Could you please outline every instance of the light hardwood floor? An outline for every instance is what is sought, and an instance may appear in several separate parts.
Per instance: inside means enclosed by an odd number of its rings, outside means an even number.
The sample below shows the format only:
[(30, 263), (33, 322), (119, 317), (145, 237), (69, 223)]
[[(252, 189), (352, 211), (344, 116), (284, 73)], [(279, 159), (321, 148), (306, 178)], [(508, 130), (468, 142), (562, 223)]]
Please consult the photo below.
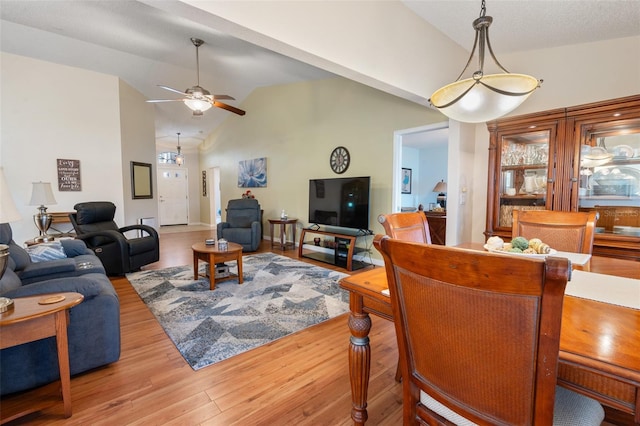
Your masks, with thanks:
[[(71, 378), (73, 413), (70, 419), (63, 419), (61, 402), (9, 424), (86, 425), (346, 425), (350, 425), (350, 390), (347, 352), (349, 337), (346, 314), (259, 348), (194, 372), (184, 360), (158, 323), (125, 278), (112, 279), (121, 303), (122, 356), (117, 363)], [(370, 425), (401, 425), (401, 386), (394, 381), (397, 353), (393, 324), (377, 318), (372, 318), (372, 357), (369, 405)], [(148, 267), (155, 269), (192, 263), (191, 245), (212, 235), (211, 231), (161, 234), (161, 261)], [(55, 383), (2, 401), (3, 412), (19, 405), (33, 405), (58, 391)], [(259, 251), (270, 251), (270, 241), (264, 240)], [(276, 251), (297, 259), (297, 251)]]
[[(194, 372), (184, 360), (154, 317), (125, 278), (111, 279), (120, 297), (121, 316), (122, 355), (117, 363), (71, 378), (73, 414), (68, 420), (63, 418), (58, 384), (54, 384), (1, 400), (2, 411), (12, 411), (17, 407), (32, 407), (52, 398), (58, 402), (52, 406), (12, 422), (7, 425), (262, 425), (351, 425), (350, 412), (351, 402), (347, 353), (349, 337), (346, 314), (261, 347)], [(371, 373), (368, 402), (369, 425), (402, 425), (402, 388), (394, 379), (398, 354), (393, 323), (372, 316), (371, 345)], [(161, 260), (145, 269), (153, 269), (192, 264), (191, 244), (214, 236), (212, 231), (161, 233)], [(608, 425), (629, 425), (629, 418), (607, 409)], [(270, 251), (270, 242), (264, 239), (258, 252)], [(276, 252), (297, 259), (297, 250), (280, 251)], [(325, 267), (332, 266), (307, 259), (300, 259)]]

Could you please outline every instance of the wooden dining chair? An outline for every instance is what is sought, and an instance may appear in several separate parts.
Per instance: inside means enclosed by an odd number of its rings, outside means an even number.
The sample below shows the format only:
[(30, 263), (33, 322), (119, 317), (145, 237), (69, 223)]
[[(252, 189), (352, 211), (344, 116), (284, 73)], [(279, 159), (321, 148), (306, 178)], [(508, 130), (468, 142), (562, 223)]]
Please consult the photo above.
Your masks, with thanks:
[(512, 237), (522, 236), (528, 239), (533, 238), (538, 238), (556, 250), (570, 252), (592, 254), (595, 231), (595, 225), (598, 217), (597, 212), (577, 212), (542, 210), (513, 210)]
[(459, 425), (600, 425), (605, 416), (602, 406), (594, 400), (556, 386), (561, 320), (564, 291), (570, 272), (568, 259), (549, 257), (545, 259), (512, 256), (506, 259), (504, 255), (458, 248), (401, 241), (377, 234), (373, 244), (383, 255), (390, 292), (396, 333), (403, 371), (403, 410), (404, 424)]
[(423, 212), (406, 212), (386, 214), (380, 214), (377, 219), (382, 225), (385, 230), (386, 234), (392, 238), (409, 241), (431, 244), (430, 232), (428, 222)]
[[(377, 219), (383, 226), (387, 235), (392, 238), (408, 241), (430, 244), (432, 243), (429, 226), (426, 217), (422, 211), (416, 212), (404, 212), (385, 214), (380, 214)], [(399, 360), (396, 371), (395, 378), (396, 382), (401, 382), (402, 378), (401, 360)]]
[[(586, 212), (577, 212), (542, 210), (513, 210), (512, 238), (519, 236), (529, 239), (538, 238), (551, 247), (559, 251), (592, 254), (595, 234), (595, 225), (599, 215), (596, 211)], [(581, 268), (590, 271), (590, 261)]]

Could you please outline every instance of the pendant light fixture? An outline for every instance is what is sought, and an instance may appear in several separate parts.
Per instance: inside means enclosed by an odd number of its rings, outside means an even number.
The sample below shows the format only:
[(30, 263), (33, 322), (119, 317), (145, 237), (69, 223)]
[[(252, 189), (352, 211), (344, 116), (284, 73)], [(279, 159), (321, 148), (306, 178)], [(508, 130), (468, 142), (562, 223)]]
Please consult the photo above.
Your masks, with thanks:
[(175, 161), (178, 166), (181, 166), (184, 162), (184, 156), (181, 154), (180, 137), (181, 132), (177, 132), (178, 141), (177, 148), (177, 154), (175, 158)]
[[(489, 40), (489, 27), (494, 19), (490, 16), (486, 16), (485, 0), (482, 0), (480, 16), (472, 23), (476, 32), (474, 44), (469, 58), (463, 70), (456, 81), (441, 88), (432, 94), (429, 102), (447, 116), (460, 122), (477, 123), (489, 121), (500, 117), (512, 111), (520, 105), (541, 85), (542, 81), (528, 75), (509, 73), (496, 59)], [(484, 75), (485, 46), (487, 47), (494, 62), (505, 73)], [(471, 77), (461, 80), (474, 56), (477, 47), (479, 68)]]

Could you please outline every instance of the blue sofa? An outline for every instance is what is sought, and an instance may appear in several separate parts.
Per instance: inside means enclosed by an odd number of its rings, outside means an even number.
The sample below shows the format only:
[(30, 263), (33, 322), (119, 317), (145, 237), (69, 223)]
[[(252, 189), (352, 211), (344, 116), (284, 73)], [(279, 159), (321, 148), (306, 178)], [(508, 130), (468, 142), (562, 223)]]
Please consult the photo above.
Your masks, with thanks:
[[(7, 268), (0, 282), (0, 296), (14, 298), (60, 292), (78, 292), (84, 296), (84, 301), (69, 311), (70, 322), (68, 328), (69, 357), (71, 374), (78, 374), (117, 361), (120, 356), (120, 313), (118, 297), (99, 259), (79, 240), (61, 240), (66, 257), (60, 259), (33, 262), (28, 252), (13, 241), (9, 224), (0, 224), (0, 244), (9, 245), (9, 259)], [(5, 395), (37, 387), (58, 380), (59, 374), (55, 337), (52, 337), (21, 345), (0, 350), (0, 394)]]

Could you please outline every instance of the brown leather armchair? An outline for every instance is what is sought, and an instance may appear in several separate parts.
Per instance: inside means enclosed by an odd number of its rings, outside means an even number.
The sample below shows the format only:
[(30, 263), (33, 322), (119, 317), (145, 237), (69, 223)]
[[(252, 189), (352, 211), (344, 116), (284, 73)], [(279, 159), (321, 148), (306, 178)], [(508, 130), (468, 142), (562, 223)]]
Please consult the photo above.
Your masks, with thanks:
[[(121, 275), (138, 270), (143, 266), (159, 260), (159, 236), (155, 229), (146, 225), (132, 225), (119, 228), (114, 221), (116, 206), (110, 202), (86, 202), (76, 204), (74, 208), (76, 212), (69, 215), (72, 224), (77, 234), (76, 238), (83, 240), (86, 244), (101, 260), (108, 275)], [(128, 238), (123, 234), (128, 231), (143, 231), (143, 236), (138, 238)]]

